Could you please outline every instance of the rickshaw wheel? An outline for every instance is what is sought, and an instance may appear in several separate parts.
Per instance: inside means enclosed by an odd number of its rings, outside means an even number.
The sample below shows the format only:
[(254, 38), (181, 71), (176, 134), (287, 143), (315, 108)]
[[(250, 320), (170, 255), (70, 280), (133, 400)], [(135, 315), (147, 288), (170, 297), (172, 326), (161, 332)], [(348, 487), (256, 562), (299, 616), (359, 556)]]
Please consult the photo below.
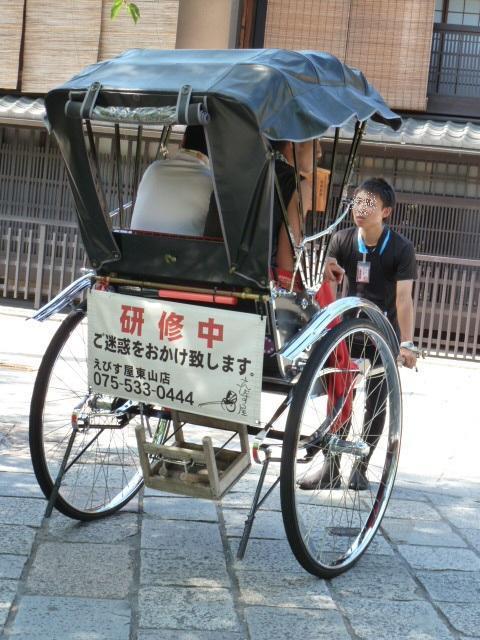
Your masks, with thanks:
[[(343, 321), (328, 332), (314, 348), (296, 386), (286, 426), (281, 465), (281, 505), (286, 534), (293, 552), (300, 563), (308, 572), (323, 578), (332, 578), (353, 566), (367, 549), (380, 525), (393, 488), (399, 457), (402, 421), (401, 390), (395, 356), (382, 332), (369, 320), (356, 318)], [(352, 473), (363, 465), (369, 486), (360, 491)], [(381, 435), (376, 437), (372, 431), (382, 431), (375, 421), (384, 409), (385, 423)], [(334, 394), (335, 379), (340, 383), (340, 393)], [(345, 347), (351, 359), (345, 357)]]
[(135, 412), (125, 413), (121, 420), (108, 418), (125, 400), (90, 393), (87, 380), (87, 309), (83, 306), (71, 312), (62, 323), (49, 344), (38, 371), (31, 401), (29, 435), (32, 463), (39, 484), (46, 498), (50, 496), (71, 437), (74, 423), (78, 426), (54, 506), (65, 515), (80, 520), (92, 520), (113, 513), (128, 503), (144, 483), (139, 463), (134, 429), (140, 418)]

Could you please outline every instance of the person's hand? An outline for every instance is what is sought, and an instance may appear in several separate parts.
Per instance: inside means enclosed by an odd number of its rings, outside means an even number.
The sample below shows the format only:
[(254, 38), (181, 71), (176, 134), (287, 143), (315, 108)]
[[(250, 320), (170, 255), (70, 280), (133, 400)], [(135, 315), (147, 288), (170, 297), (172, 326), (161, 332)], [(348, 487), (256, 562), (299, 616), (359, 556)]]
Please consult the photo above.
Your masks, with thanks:
[(404, 347), (400, 347), (400, 356), (403, 366), (412, 369), (416, 366), (417, 358), (417, 354), (416, 352)]
[(346, 271), (334, 260), (328, 260), (325, 265), (324, 270), (324, 280), (330, 281), (334, 281), (340, 284)]

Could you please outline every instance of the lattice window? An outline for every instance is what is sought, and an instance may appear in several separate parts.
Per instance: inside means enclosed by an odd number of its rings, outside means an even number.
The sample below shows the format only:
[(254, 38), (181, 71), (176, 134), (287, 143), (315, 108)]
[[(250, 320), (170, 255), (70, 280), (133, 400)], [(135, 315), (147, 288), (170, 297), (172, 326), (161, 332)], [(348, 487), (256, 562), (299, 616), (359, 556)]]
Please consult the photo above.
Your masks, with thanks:
[(467, 26), (480, 27), (480, 0), (449, 0), (447, 14), (447, 24), (455, 24)]

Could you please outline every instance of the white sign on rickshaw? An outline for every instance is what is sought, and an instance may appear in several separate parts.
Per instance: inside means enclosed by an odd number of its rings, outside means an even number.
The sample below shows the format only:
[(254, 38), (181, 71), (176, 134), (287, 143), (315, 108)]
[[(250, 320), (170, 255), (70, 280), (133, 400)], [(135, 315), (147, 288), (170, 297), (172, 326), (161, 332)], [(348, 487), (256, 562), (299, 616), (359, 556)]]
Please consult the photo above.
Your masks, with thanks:
[(254, 424), (260, 420), (260, 406), (265, 329), (265, 318), (255, 314), (124, 295), (111, 292), (94, 290), (88, 296), (88, 382), (94, 392), (131, 399), (142, 402), (239, 423)]

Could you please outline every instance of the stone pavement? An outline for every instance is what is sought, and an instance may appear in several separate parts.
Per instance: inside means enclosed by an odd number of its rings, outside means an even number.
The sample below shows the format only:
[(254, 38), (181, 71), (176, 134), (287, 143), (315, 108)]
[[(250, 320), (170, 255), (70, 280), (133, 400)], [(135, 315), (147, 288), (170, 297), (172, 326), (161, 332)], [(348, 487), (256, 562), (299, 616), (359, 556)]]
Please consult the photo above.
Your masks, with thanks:
[(59, 320), (43, 323), (25, 322), (26, 311), (0, 305), (0, 609), (0, 639), (29, 640), (261, 640), (295, 638), (318, 640), (386, 639), (391, 640), (441, 640), (480, 637), (480, 488), (478, 454), (480, 450), (479, 365), (431, 359), (421, 363), (420, 373), (402, 371), (405, 411), (403, 448), (396, 490), (374, 543), (354, 569), (329, 582), (311, 577), (297, 564), (285, 540), (277, 492), (271, 496), (256, 519), (244, 562), (235, 561), (239, 537), (259, 468), (253, 468), (219, 504), (144, 491), (119, 514), (95, 523), (81, 524), (54, 513), (49, 522), (43, 518), (45, 503), (32, 473), (27, 442), (29, 399), (40, 357)]

